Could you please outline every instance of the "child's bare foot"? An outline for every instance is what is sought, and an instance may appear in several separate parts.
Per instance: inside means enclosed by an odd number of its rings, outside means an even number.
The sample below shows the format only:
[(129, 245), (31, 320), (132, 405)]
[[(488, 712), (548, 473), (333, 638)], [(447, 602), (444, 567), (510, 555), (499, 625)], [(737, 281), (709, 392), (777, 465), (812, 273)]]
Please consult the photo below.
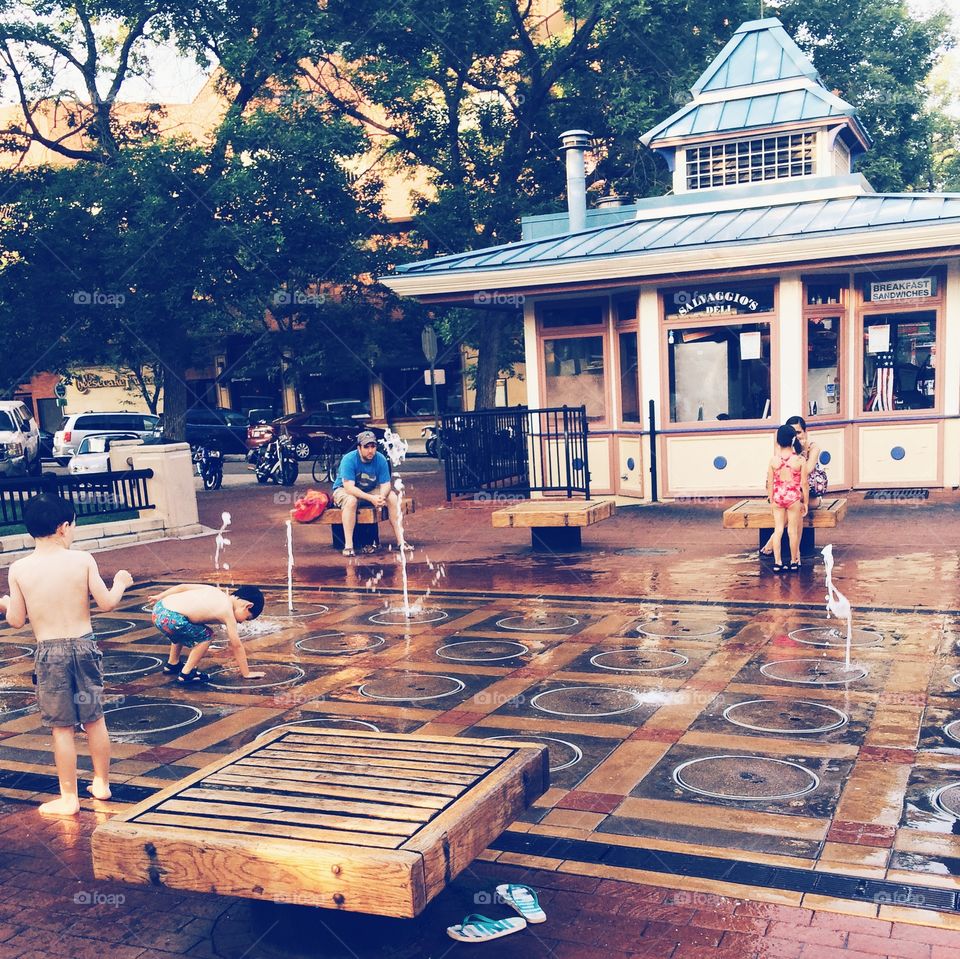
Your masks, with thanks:
[(78, 815), (80, 806), (78, 798), (75, 796), (63, 796), (45, 803), (39, 806), (38, 811), (41, 814), (48, 815), (69, 816)]
[(91, 784), (88, 788), (88, 791), (93, 798), (99, 800), (109, 800), (112, 795), (108, 781), (102, 780), (95, 776)]

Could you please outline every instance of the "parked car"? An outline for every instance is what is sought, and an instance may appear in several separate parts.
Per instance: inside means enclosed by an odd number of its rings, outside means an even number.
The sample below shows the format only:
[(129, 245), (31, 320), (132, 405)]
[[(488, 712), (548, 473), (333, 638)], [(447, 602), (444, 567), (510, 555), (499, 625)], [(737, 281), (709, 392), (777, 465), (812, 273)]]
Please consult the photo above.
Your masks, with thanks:
[(60, 465), (67, 465), (71, 457), (76, 453), (81, 442), (88, 435), (96, 433), (132, 433), (137, 438), (144, 438), (156, 432), (160, 417), (152, 414), (121, 411), (113, 412), (90, 412), (67, 415), (62, 422), (58, 431), (54, 434), (53, 457)]
[(186, 411), (185, 432), (186, 440), (192, 445), (198, 445), (202, 443), (214, 443), (226, 453), (246, 452), (248, 421), (246, 415), (230, 409), (196, 406)]
[(0, 401), (0, 476), (40, 475), (41, 470), (41, 457), (38, 425), (28, 407), (22, 401)]
[(367, 420), (371, 414), (369, 402), (357, 399), (333, 399), (316, 404), (316, 412), (326, 412), (331, 413), (338, 417), (362, 421)]
[(70, 459), (67, 466), (70, 475), (105, 472), (109, 469), (110, 450), (112, 443), (117, 440), (141, 439), (140, 435), (129, 433), (111, 433), (89, 434), (82, 439), (78, 446), (77, 451)]
[(257, 408), (248, 410), (247, 415), (247, 422), (248, 426), (254, 426), (262, 424), (271, 423), (276, 417), (276, 411), (271, 408)]
[(39, 440), (41, 459), (53, 459), (53, 451), (54, 433), (44, 430), (40, 430), (39, 435)]
[(354, 446), (359, 431), (370, 429), (380, 441), (386, 432), (381, 428), (369, 426), (364, 422), (322, 411), (284, 415), (270, 423), (249, 427), (247, 445), (249, 450), (253, 450), (272, 440), (276, 434), (289, 436), (299, 460), (304, 460), (318, 453), (323, 442), (333, 437), (345, 452)]

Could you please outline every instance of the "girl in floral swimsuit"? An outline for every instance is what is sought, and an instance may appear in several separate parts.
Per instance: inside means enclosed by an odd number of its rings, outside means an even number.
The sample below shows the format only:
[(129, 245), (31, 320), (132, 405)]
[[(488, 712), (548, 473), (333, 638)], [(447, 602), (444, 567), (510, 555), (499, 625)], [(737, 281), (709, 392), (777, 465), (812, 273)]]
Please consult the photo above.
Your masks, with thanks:
[[(801, 568), (799, 551), (801, 521), (807, 511), (809, 494), (807, 460), (794, 450), (795, 432), (792, 426), (784, 425), (778, 428), (776, 439), (777, 451), (769, 462), (767, 474), (767, 494), (773, 510), (775, 528), (772, 540), (774, 559), (773, 572), (780, 572), (787, 568), (795, 572)], [(792, 556), (789, 565), (782, 563), (782, 534), (786, 526)]]

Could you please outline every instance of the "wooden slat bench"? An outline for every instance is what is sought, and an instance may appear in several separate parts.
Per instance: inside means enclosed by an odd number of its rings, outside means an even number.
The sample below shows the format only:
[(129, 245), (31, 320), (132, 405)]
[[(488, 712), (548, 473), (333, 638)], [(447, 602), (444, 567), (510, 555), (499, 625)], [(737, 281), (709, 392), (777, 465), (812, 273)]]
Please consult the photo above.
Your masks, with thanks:
[(537, 744), (301, 727), (279, 730), (202, 769), (95, 829), (92, 839), (94, 872), (98, 878), (259, 899), (275, 900), (392, 917), (414, 917), (550, 785), (547, 748)]
[[(723, 512), (723, 529), (759, 529), (759, 548), (763, 547), (772, 534), (774, 527), (772, 507), (766, 499), (742, 500)], [(801, 553), (810, 554), (816, 551), (815, 530), (838, 527), (846, 515), (847, 502), (846, 498), (839, 498), (824, 496), (821, 501), (821, 505), (815, 509), (811, 509), (804, 518), (801, 536)], [(789, 548), (787, 535), (784, 531), (783, 542), (784, 555), (789, 559)]]
[(580, 550), (582, 544), (581, 533), (583, 528), (605, 520), (614, 515), (615, 505), (613, 501), (581, 501), (534, 500), (520, 502), (492, 512), (492, 524), (494, 528), (531, 528), (533, 550), (564, 551)]
[[(358, 503), (357, 522), (354, 532), (354, 546), (357, 550), (369, 545), (380, 546), (379, 528), (381, 523), (389, 522), (389, 512), (385, 506), (378, 509), (368, 502)], [(319, 525), (331, 527), (332, 548), (340, 549), (344, 548), (344, 534), (341, 508), (330, 507), (323, 512), (318, 521)], [(405, 498), (402, 502), (402, 515), (416, 512), (416, 504), (413, 499)]]

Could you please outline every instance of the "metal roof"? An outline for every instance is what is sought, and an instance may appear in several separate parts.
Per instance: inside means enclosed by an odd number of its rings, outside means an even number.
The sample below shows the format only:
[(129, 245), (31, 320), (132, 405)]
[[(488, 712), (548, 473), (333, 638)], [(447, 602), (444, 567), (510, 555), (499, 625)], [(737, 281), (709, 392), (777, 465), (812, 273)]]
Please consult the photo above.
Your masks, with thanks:
[(716, 133), (723, 133), (784, 124), (827, 119), (833, 117), (855, 117), (855, 108), (822, 88), (804, 88), (792, 90), (711, 102), (694, 102), (687, 105), (644, 135), (641, 142), (649, 144), (653, 140), (661, 141), (669, 139)]
[(693, 94), (769, 82), (798, 78), (808, 78), (819, 82), (819, 75), (811, 62), (787, 33), (776, 17), (743, 23), (735, 32), (724, 48), (693, 86)]
[(398, 276), (454, 276), (459, 273), (563, 264), (674, 250), (711, 252), (721, 248), (768, 241), (822, 236), (831, 238), (875, 228), (892, 229), (957, 220), (960, 230), (960, 194), (904, 194), (880, 195), (867, 193), (856, 195), (799, 198), (794, 201), (685, 213), (670, 213), (548, 238), (517, 242), (496, 247), (401, 265), (396, 268)]

